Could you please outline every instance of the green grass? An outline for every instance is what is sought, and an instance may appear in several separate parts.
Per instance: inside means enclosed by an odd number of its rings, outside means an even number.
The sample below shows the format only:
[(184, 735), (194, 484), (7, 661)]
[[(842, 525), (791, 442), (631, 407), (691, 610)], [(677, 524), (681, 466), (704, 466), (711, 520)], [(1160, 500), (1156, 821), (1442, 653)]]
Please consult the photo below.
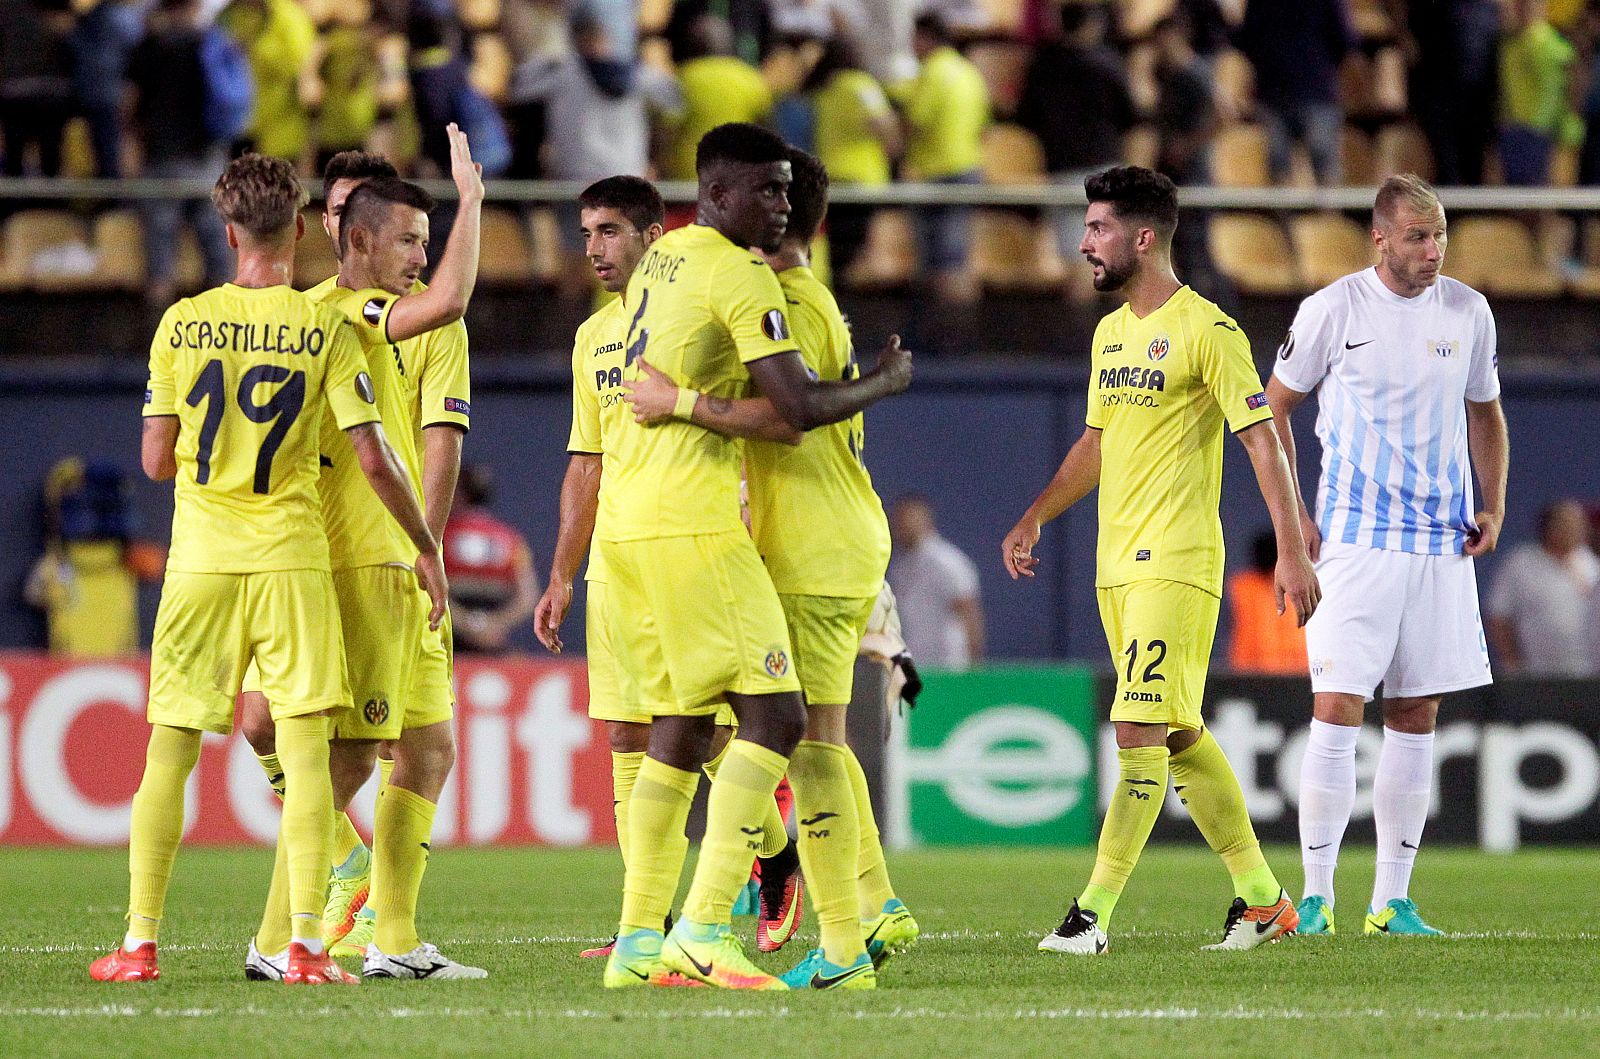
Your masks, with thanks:
[[(602, 990), (599, 965), (575, 956), (581, 945), (611, 933), (619, 873), (611, 851), (438, 851), (424, 893), (423, 932), (452, 955), (491, 969), (489, 982), (368, 983), (356, 989), (295, 990), (243, 981), (240, 967), (271, 864), (268, 852), (194, 849), (181, 853), (164, 929), (161, 982), (107, 986), (87, 979), (87, 962), (118, 938), (125, 895), (125, 855), (118, 851), (5, 850), (0, 857), (7, 923), (0, 935), (0, 1055), (187, 1056), (637, 1056), (1040, 1056), (1563, 1055), (1594, 1054), (1600, 1029), (1600, 937), (1587, 918), (1600, 876), (1600, 858), (1591, 850), (1554, 850), (1499, 857), (1462, 850), (1427, 850), (1415, 891), (1429, 919), (1456, 934), (1448, 940), (1363, 938), (1358, 914), (1371, 879), (1370, 856), (1348, 855), (1343, 870), (1342, 936), (1294, 940), (1243, 955), (1198, 952), (1218, 936), (1229, 893), (1219, 865), (1204, 849), (1164, 847), (1149, 850), (1115, 917), (1112, 954), (1091, 960), (1037, 953), (1036, 938), (1055, 924), (1092, 864), (1092, 853), (979, 849), (893, 856), (896, 881), (925, 931), (920, 948), (888, 965), (877, 993), (733, 994), (710, 990)], [(805, 936), (766, 965), (787, 968), (812, 938), (809, 913)], [(1274, 854), (1292, 888), (1300, 882), (1291, 850)]]

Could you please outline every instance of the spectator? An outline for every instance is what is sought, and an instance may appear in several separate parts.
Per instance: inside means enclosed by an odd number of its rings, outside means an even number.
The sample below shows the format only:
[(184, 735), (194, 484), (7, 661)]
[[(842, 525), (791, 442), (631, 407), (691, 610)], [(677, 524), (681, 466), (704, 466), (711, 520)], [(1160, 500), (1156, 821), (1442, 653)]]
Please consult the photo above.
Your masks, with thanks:
[[(916, 20), (912, 44), (921, 68), (905, 92), (905, 114), (908, 127), (906, 165), (912, 178), (938, 184), (961, 185), (982, 183), (982, 138), (990, 120), (988, 89), (980, 71), (954, 48), (948, 29), (939, 16), (925, 13)], [(976, 300), (978, 290), (967, 269), (972, 215), (971, 207), (933, 206), (918, 211), (925, 262), (934, 274), (941, 299), (964, 304)]]
[[(1156, 53), (1154, 74), (1157, 90), (1154, 123), (1157, 140), (1157, 169), (1180, 185), (1202, 185), (1211, 183), (1211, 144), (1220, 124), (1209, 71), (1190, 43), (1193, 36), (1184, 15), (1173, 15), (1159, 21), (1153, 31)], [(1213, 265), (1209, 249), (1207, 212), (1191, 208), (1185, 209), (1173, 240), (1173, 264), (1183, 281), (1212, 301), (1227, 304), (1234, 299), (1234, 291)]]
[[(1105, 14), (1099, 7), (1069, 3), (1059, 10), (1064, 39), (1040, 44), (1025, 70), (1016, 119), (1040, 139), (1051, 181), (1080, 188), (1085, 177), (1124, 159), (1123, 136), (1137, 122), (1126, 69), (1119, 54), (1107, 45)], [(1082, 209), (1055, 211), (1061, 255), (1069, 260), (1077, 257)]]
[(502, 4), (500, 30), (509, 51), (513, 69), (513, 90), (509, 93), (505, 113), (511, 133), (513, 154), (508, 176), (515, 179), (536, 179), (543, 176), (541, 152), (547, 133), (547, 107), (543, 100), (518, 100), (515, 93), (516, 78), (525, 73), (529, 75), (555, 65), (571, 51), (568, 29), (568, 19), (560, 7), (538, 0), (507, 0)]
[(1269, 170), (1273, 181), (1283, 183), (1290, 174), (1292, 148), (1297, 141), (1306, 146), (1317, 182), (1325, 186), (1339, 185), (1342, 174), (1341, 151), (1343, 115), (1339, 99), (1338, 68), (1354, 44), (1344, 0), (1300, 0), (1296, 4), (1277, 0), (1250, 0), (1235, 42), (1254, 67), (1256, 109), (1269, 137)]
[(453, 628), (457, 649), (470, 652), (499, 653), (507, 649), (511, 632), (533, 615), (541, 590), (529, 547), (521, 533), (486, 510), (493, 497), (492, 475), (487, 465), (466, 465), (461, 469), (455, 502), (444, 533), (443, 554), (450, 587)]
[(1269, 531), (1257, 535), (1252, 544), (1252, 565), (1247, 569), (1237, 571), (1227, 579), (1226, 593), (1230, 606), (1232, 636), (1229, 657), (1230, 667), (1237, 672), (1305, 676), (1309, 670), (1305, 634), (1291, 608), (1279, 614), (1276, 595), (1274, 573), (1277, 561), (1275, 534)]
[[(899, 153), (902, 141), (898, 120), (880, 83), (862, 68), (851, 43), (838, 36), (825, 44), (822, 54), (801, 88), (812, 97), (815, 120), (815, 152), (827, 168), (832, 186), (882, 187), (892, 181), (891, 157)], [(867, 241), (873, 207), (836, 201), (829, 206), (827, 227), (831, 267), (834, 274), (843, 277)]]
[(378, 121), (380, 68), (375, 27), (365, 22), (336, 22), (322, 34), (318, 75), (322, 90), (317, 127), (316, 172), (321, 173), (333, 156), (343, 151), (364, 149)]
[(100, 0), (79, 18), (69, 38), (72, 58), (73, 88), (76, 103), (88, 126), (98, 177), (115, 179), (123, 177), (123, 93), (131, 52), (143, 35), (147, 5), (141, 0)]
[(1600, 571), (1600, 561), (1589, 546), (1589, 524), (1582, 506), (1575, 500), (1560, 500), (1542, 509), (1538, 522), (1539, 543), (1521, 545), (1501, 562), (1488, 603), (1487, 634), (1500, 666), (1507, 672), (1549, 676), (1589, 676), (1598, 670), (1584, 622)]
[(294, 0), (234, 0), (223, 13), (220, 22), (241, 44), (249, 58), (256, 91), (256, 105), (246, 140), (255, 152), (300, 163), (310, 146), (310, 114), (307, 99), (317, 97), (316, 74), (317, 30), (306, 11)]
[(1549, 182), (1551, 158), (1572, 117), (1568, 96), (1577, 50), (1547, 21), (1545, 0), (1513, 0), (1507, 34), (1502, 42), (1500, 55), (1501, 117), (1499, 152), (1504, 183), (1514, 186), (1542, 186)]
[(60, 176), (62, 134), (73, 107), (72, 66), (68, 38), (73, 19), (66, 0), (0, 0), (0, 136), (3, 140), (3, 175), (16, 177), (25, 174), (28, 148), (37, 150), (38, 172), (47, 178)]
[(1407, 44), (1412, 60), (1407, 96), (1433, 154), (1437, 183), (1442, 186), (1482, 184), (1486, 157), (1496, 124), (1499, 74), (1498, 69), (1501, 5), (1495, 0), (1389, 0), (1408, 34)]
[(824, 41), (837, 35), (856, 40), (862, 40), (868, 24), (867, 11), (860, 0), (772, 0), (770, 7), (771, 26), (770, 35), (778, 40), (805, 40)]
[[(464, 56), (464, 31), (451, 0), (411, 0), (405, 20), (413, 109), (422, 134), (421, 153), (442, 176), (450, 173), (450, 149), (446, 129), (448, 124), (457, 120), (459, 99), (470, 87), (467, 62)], [(448, 228), (448, 224), (440, 225), (436, 217), (436, 227)]]
[[(206, 82), (201, 56), (200, 0), (164, 0), (150, 18), (149, 31), (130, 56), (129, 81), (135, 92), (134, 123), (145, 161), (143, 173), (151, 177), (214, 180), (226, 163), (228, 147), (208, 134), (204, 117)], [(232, 276), (232, 263), (222, 222), (207, 199), (146, 200), (140, 205), (145, 229), (146, 297), (154, 305), (166, 305), (175, 298), (175, 275), (180, 221), (186, 217), (196, 236), (204, 263), (206, 287), (220, 285)]]
[(758, 70), (733, 54), (733, 34), (728, 20), (717, 15), (703, 14), (690, 25), (686, 41), (686, 58), (679, 64), (678, 75), (682, 87), (683, 113), (675, 125), (663, 168), (667, 179), (692, 181), (696, 179), (695, 154), (700, 138), (713, 127), (730, 122), (766, 123), (773, 110), (773, 94)]
[(894, 551), (887, 577), (898, 604), (905, 642), (916, 665), (956, 670), (965, 669), (983, 657), (985, 641), (984, 619), (979, 595), (977, 569), (969, 558), (937, 533), (931, 506), (925, 497), (909, 494), (895, 503), (891, 517)]

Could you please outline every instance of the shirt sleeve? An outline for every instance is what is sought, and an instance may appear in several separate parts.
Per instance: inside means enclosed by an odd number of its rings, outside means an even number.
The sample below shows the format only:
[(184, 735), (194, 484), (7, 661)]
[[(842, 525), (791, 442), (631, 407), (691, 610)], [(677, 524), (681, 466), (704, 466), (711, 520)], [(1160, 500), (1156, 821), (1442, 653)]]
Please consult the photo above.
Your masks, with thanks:
[(342, 319), (333, 324), (327, 345), (324, 387), (327, 401), (338, 429), (345, 430), (367, 423), (382, 422), (375, 401), (374, 383), (366, 370), (366, 359), (354, 325)]
[(390, 314), (399, 297), (383, 290), (372, 288), (358, 291), (342, 289), (335, 295), (327, 299), (326, 303), (336, 308), (352, 323), (363, 346), (369, 348), (389, 343), (387, 327)]
[(1475, 339), (1465, 395), (1467, 400), (1480, 403), (1491, 401), (1499, 397), (1501, 389), (1498, 373), (1497, 330), (1491, 310), (1485, 301), (1481, 306), (1479, 326)]
[(1302, 302), (1291, 325), (1276, 353), (1274, 374), (1283, 384), (1300, 393), (1309, 393), (1317, 387), (1330, 370), (1335, 338), (1332, 317), (1328, 311), (1325, 298), (1313, 295)]
[(1224, 316), (1206, 323), (1204, 330), (1196, 338), (1197, 366), (1201, 380), (1226, 417), (1230, 429), (1235, 432), (1271, 418), (1272, 412), (1251, 356), (1249, 340), (1238, 325)]
[(587, 346), (585, 330), (580, 329), (576, 338), (572, 361), (572, 418), (567, 450), (571, 454), (603, 454), (599, 415), (598, 389), (592, 385), (584, 362), (583, 351)]
[(470, 375), (467, 330), (460, 320), (429, 333), (428, 355), (423, 367), (420, 381), (421, 421), (422, 428), (439, 425), (455, 426), (465, 432), (470, 430)]
[(727, 328), (735, 343), (740, 361), (747, 363), (773, 355), (799, 350), (792, 336), (787, 314), (787, 301), (776, 274), (765, 263), (752, 256), (730, 253), (713, 288), (717, 293), (711, 307)]
[(183, 302), (178, 302), (167, 309), (151, 342), (148, 373), (142, 414), (147, 417), (177, 415), (177, 406), (174, 353), (181, 343), (179, 333)]

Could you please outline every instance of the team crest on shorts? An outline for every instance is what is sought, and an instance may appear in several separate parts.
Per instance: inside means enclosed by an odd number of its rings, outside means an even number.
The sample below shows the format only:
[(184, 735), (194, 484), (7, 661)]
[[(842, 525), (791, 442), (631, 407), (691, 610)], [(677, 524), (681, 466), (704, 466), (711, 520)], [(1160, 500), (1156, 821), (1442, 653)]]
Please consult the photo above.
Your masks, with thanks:
[(1151, 361), (1160, 361), (1168, 354), (1170, 347), (1170, 341), (1168, 335), (1162, 334), (1153, 339), (1148, 347), (1147, 354)]
[(783, 649), (774, 647), (766, 655), (764, 665), (765, 670), (772, 678), (780, 678), (786, 675), (789, 669), (789, 660), (787, 654)]
[(363, 715), (368, 725), (380, 726), (388, 721), (390, 709), (386, 700), (380, 698), (368, 699), (363, 709)]

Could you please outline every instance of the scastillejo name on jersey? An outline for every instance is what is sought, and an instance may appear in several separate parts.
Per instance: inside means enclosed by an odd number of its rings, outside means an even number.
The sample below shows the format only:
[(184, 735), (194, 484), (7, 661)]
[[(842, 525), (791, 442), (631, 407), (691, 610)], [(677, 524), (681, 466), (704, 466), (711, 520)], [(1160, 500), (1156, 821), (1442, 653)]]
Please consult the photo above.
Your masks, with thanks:
[(171, 322), (170, 342), (171, 348), (230, 350), (235, 352), (319, 356), (326, 345), (327, 335), (322, 327), (297, 327), (286, 324), (243, 323), (235, 321), (177, 320)]

